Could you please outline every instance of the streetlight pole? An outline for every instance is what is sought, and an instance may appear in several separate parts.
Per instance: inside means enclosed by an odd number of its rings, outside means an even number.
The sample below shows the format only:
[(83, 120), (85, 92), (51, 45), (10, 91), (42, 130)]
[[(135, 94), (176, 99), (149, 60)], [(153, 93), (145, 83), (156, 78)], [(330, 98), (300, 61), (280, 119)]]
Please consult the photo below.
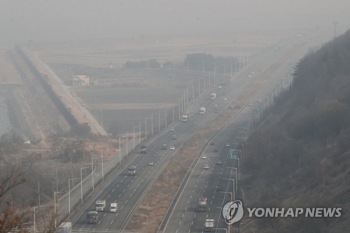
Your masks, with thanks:
[[(231, 203), (233, 199), (232, 198), (232, 192), (220, 192), (225, 194), (228, 193), (229, 193), (231, 197)], [(230, 233), (230, 226), (229, 224), (228, 227), (229, 230), (228, 230)], [(225, 231), (227, 232), (226, 228)], [(224, 228), (223, 227), (223, 229), (224, 229)]]
[(119, 152), (120, 164), (121, 162), (121, 139), (120, 141), (121, 136), (119, 136), (118, 140), (119, 142), (118, 143), (119, 147), (118, 145)]
[(62, 193), (64, 192), (54, 192), (54, 205), (55, 219), (55, 229), (57, 226), (57, 195), (55, 194)]
[(136, 133), (135, 128), (136, 128), (140, 127), (138, 126), (133, 126), (133, 146), (135, 149), (135, 142), (136, 136), (135, 131)]
[(166, 108), (165, 111), (165, 127), (167, 127), (167, 121)]
[(233, 200), (235, 200), (235, 196), (237, 188), (237, 181), (236, 183), (234, 179), (224, 178), (223, 179), (232, 181), (233, 183)]
[(198, 78), (198, 96), (199, 96), (201, 92), (199, 91), (201, 90), (200, 85), (200, 78)]
[(153, 113), (151, 116), (151, 134), (152, 136), (154, 132), (153, 131)]
[[(101, 155), (102, 169), (102, 180), (104, 180), (104, 160), (103, 162), (104, 158), (104, 154), (103, 156), (104, 150), (101, 151)], [(93, 176), (93, 173), (92, 174)]]
[(203, 70), (203, 74), (204, 72), (204, 62), (202, 60)]
[(214, 63), (214, 84), (216, 81), (216, 63)]
[(240, 178), (241, 174), (240, 159), (239, 158), (235, 158), (234, 160), (238, 160), (238, 161), (237, 165), (239, 178)]
[(94, 158), (92, 158), (92, 170), (91, 174), (92, 178), (92, 185), (94, 191), (94, 165), (93, 167), (94, 163), (93, 165)]
[(172, 123), (174, 123), (175, 117), (175, 111), (174, 113), (175, 109), (175, 105), (173, 105), (173, 110), (172, 111), (173, 115), (173, 119)]
[(211, 73), (209, 71), (209, 85), (208, 85), (210, 88), (210, 83), (211, 85), (210, 80)]
[(141, 123), (139, 120), (139, 144), (140, 146), (141, 138)]
[(159, 111), (158, 115), (159, 113), (158, 120), (158, 132), (160, 132), (160, 128), (161, 122), (160, 124), (161, 120), (160, 122), (161, 114), (161, 110), (159, 110)]
[(79, 179), (77, 178), (73, 178), (68, 180), (69, 192), (69, 215), (71, 212), (71, 194), (70, 181), (75, 179)]
[(126, 157), (128, 155), (129, 151), (128, 146), (127, 133), (126, 131), (125, 135), (125, 139), (126, 149)]
[(34, 229), (33, 227), (34, 233), (36, 232), (36, 216), (35, 211), (36, 209), (46, 207), (51, 205), (41, 205), (43, 206), (38, 206), (34, 207)]
[(82, 169), (90, 168), (88, 167), (84, 167), (80, 169), (81, 183), (81, 201), (83, 204), (83, 193), (82, 178)]
[(145, 118), (145, 139), (147, 139), (147, 118)]

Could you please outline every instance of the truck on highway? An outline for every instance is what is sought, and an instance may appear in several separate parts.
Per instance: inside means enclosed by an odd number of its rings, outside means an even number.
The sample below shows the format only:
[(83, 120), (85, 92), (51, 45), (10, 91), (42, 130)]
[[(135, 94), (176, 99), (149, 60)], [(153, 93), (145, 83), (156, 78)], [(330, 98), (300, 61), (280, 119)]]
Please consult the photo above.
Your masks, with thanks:
[(204, 115), (206, 111), (206, 108), (205, 107), (201, 107), (199, 113), (199, 114)]
[(205, 226), (205, 232), (212, 231), (214, 231), (214, 219), (206, 219), (204, 226)]
[(215, 100), (216, 98), (216, 93), (211, 93), (210, 98), (211, 100)]
[(140, 151), (141, 149), (141, 154), (146, 154), (147, 152), (147, 146), (143, 145), (142, 147), (141, 145)]
[(188, 120), (188, 114), (183, 114), (182, 117), (181, 121), (182, 119), (182, 122), (187, 122)]
[(104, 211), (104, 210), (106, 206), (106, 200), (97, 200), (95, 205), (96, 209), (96, 211)]
[(200, 197), (198, 200), (197, 207), (197, 211), (206, 211), (207, 207), (207, 198), (205, 197)]
[(89, 211), (86, 216), (87, 223), (92, 223), (96, 224), (98, 221), (98, 212), (96, 211)]
[(61, 223), (59, 227), (56, 229), (56, 233), (71, 233), (72, 231), (72, 223), (70, 222), (64, 222), (62, 223)]

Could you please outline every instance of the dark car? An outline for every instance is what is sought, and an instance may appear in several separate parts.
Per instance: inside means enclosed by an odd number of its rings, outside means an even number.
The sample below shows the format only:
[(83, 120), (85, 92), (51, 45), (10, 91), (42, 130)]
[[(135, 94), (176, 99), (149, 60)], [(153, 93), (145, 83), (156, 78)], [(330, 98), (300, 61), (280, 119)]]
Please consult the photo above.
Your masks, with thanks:
[(177, 138), (176, 134), (175, 136), (174, 134), (172, 137), (172, 140), (176, 140)]
[(219, 185), (217, 186), (216, 187), (216, 191), (222, 191), (223, 189), (224, 188), (220, 185)]
[(218, 152), (218, 149), (215, 147), (213, 150), (213, 152)]
[(219, 160), (215, 163), (218, 165), (222, 165), (222, 161), (220, 160)]
[(89, 211), (86, 216), (87, 223), (92, 223), (96, 224), (98, 221), (98, 212), (96, 211)]
[(210, 145), (215, 145), (215, 143), (216, 142), (212, 141), (211, 140)]

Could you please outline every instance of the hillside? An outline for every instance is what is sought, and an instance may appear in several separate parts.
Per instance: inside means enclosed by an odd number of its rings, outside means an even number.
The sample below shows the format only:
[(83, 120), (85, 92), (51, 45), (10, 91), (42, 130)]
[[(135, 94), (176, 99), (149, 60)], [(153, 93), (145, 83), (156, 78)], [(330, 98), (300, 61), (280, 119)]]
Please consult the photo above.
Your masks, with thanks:
[(244, 164), (244, 174), (239, 186), (244, 193), (246, 207), (342, 207), (342, 218), (307, 218), (303, 217), (291, 218), (265, 218), (253, 219), (245, 216), (242, 226), (242, 232), (279, 233), (309, 233), (348, 232), (350, 227), (350, 218), (348, 214), (350, 206), (350, 62), (350, 31), (347, 31), (315, 52), (307, 54), (295, 67), (293, 83), (288, 90), (275, 99), (275, 104), (265, 111), (264, 116), (250, 136), (245, 147)]

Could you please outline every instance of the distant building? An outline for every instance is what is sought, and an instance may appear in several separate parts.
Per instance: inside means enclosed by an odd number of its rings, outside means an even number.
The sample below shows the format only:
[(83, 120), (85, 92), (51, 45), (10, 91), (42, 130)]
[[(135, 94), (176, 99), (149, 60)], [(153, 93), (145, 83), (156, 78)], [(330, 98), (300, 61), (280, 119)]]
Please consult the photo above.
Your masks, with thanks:
[(75, 75), (73, 76), (72, 85), (75, 86), (86, 86), (90, 85), (90, 78), (86, 75)]

